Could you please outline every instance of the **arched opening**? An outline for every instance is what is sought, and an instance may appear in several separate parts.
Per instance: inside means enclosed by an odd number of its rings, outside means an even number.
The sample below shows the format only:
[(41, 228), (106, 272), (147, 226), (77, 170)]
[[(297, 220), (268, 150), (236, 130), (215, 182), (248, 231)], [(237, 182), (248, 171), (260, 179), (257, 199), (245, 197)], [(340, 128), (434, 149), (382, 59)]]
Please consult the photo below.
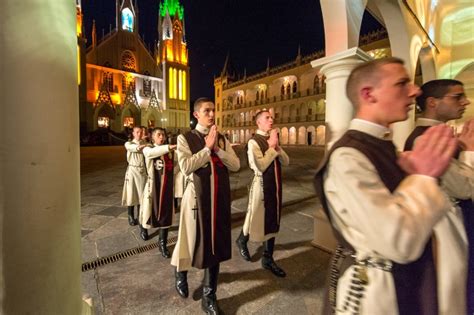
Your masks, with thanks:
[(289, 144), (293, 144), (292, 145), (296, 144), (296, 139), (297, 137), (296, 133), (296, 129), (295, 127), (291, 127), (289, 130)]
[(113, 124), (115, 116), (115, 113), (113, 109), (110, 105), (106, 104), (103, 104), (97, 108), (94, 117), (95, 115), (95, 124), (96, 122), (98, 128), (110, 128)]
[(288, 144), (288, 129), (285, 127), (281, 129), (281, 136), (280, 140), (282, 145), (284, 145)]
[(304, 126), (300, 126), (298, 130), (298, 136), (297, 143), (303, 145), (303, 144), (307, 144), (306, 141), (306, 128)]
[(307, 143), (308, 145), (312, 145), (315, 144), (316, 140), (316, 130), (314, 126), (309, 126), (307, 130)]
[(297, 113), (296, 112), (296, 106), (295, 104), (291, 104), (289, 110), (289, 122), (295, 122), (296, 120)]
[(245, 131), (245, 142), (246, 144), (249, 140), (251, 135), (250, 132), (250, 131), (251, 130), (247, 129)]
[(316, 145), (325, 145), (326, 129), (327, 128), (323, 125), (321, 125), (317, 127), (316, 132)]

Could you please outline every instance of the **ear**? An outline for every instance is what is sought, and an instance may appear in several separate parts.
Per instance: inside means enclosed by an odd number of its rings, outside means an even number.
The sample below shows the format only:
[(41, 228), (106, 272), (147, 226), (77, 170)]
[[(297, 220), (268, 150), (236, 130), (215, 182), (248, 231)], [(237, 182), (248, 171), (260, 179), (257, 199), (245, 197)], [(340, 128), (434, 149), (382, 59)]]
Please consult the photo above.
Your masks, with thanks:
[(193, 113), (193, 116), (197, 119), (199, 119), (199, 115), (195, 110)]
[(425, 101), (426, 108), (429, 109), (433, 109), (437, 107), (438, 103), (436, 98), (434, 97), (428, 97)]
[(364, 102), (368, 102), (372, 103), (372, 102), (376, 101), (376, 99), (372, 92), (373, 92), (373, 88), (369, 86), (365, 86), (360, 89), (359, 94), (360, 99), (364, 101)]

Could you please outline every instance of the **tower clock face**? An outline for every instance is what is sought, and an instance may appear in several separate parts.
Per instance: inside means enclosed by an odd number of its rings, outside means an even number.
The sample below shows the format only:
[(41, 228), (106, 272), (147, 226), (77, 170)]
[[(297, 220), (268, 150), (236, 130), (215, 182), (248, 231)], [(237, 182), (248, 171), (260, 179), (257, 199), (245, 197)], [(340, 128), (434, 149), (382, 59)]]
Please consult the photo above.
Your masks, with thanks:
[(133, 32), (134, 17), (132, 11), (128, 8), (126, 8), (122, 10), (122, 29), (125, 30), (132, 32)]

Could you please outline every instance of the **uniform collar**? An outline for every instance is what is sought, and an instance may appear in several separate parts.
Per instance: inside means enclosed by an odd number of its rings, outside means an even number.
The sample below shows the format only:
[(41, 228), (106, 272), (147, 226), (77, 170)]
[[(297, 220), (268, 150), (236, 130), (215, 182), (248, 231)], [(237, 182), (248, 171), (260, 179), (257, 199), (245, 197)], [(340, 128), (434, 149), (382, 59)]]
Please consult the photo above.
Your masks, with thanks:
[(418, 118), (416, 122), (416, 126), (420, 126), (427, 127), (433, 126), (441, 124), (443, 124), (443, 122), (438, 120), (426, 118)]
[(349, 129), (359, 131), (370, 135), (383, 140), (390, 140), (392, 139), (392, 135), (390, 129), (384, 126), (365, 120), (357, 118), (354, 118), (350, 123)]
[(259, 129), (257, 129), (256, 133), (262, 136), (267, 137), (269, 136), (269, 133), (267, 132), (265, 132)]
[(209, 134), (210, 128), (205, 127), (201, 125), (199, 123), (197, 124), (195, 129), (199, 132), (205, 135)]

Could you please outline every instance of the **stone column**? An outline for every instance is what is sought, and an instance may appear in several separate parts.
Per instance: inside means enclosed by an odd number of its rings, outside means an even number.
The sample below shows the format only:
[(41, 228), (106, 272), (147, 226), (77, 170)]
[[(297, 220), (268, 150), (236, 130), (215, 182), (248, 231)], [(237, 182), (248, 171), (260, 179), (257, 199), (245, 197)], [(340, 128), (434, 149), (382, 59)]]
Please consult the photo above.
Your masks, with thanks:
[[(344, 133), (348, 128), (350, 122), (354, 115), (353, 107), (346, 95), (345, 90), (346, 83), (351, 71), (358, 65), (363, 62), (370, 60), (372, 58), (357, 47), (355, 47), (331, 56), (315, 60), (311, 62), (313, 68), (320, 68), (320, 72), (326, 76), (326, 109), (325, 113), (326, 129), (326, 149), (328, 150)], [(314, 236), (312, 244), (317, 247), (329, 251), (334, 250), (337, 243), (332, 233), (331, 225), (321, 207), (316, 212), (314, 216)]]
[(0, 264), (0, 314), (80, 314), (82, 310), (80, 275), (81, 270), (80, 231), (79, 115), (78, 98), (76, 18), (75, 4), (74, 0), (2, 0), (0, 4), (0, 12), (2, 12), (0, 46), (1, 91), (0, 174), (1, 225), (0, 246), (2, 253)]
[(353, 117), (354, 113), (352, 104), (347, 97), (345, 91), (345, 86), (350, 72), (359, 64), (372, 58), (357, 47), (355, 47), (331, 56), (315, 60), (311, 62), (313, 68), (320, 68), (320, 72), (326, 76), (326, 110), (325, 112), (327, 148), (329, 149), (342, 135), (347, 129), (350, 121)]

